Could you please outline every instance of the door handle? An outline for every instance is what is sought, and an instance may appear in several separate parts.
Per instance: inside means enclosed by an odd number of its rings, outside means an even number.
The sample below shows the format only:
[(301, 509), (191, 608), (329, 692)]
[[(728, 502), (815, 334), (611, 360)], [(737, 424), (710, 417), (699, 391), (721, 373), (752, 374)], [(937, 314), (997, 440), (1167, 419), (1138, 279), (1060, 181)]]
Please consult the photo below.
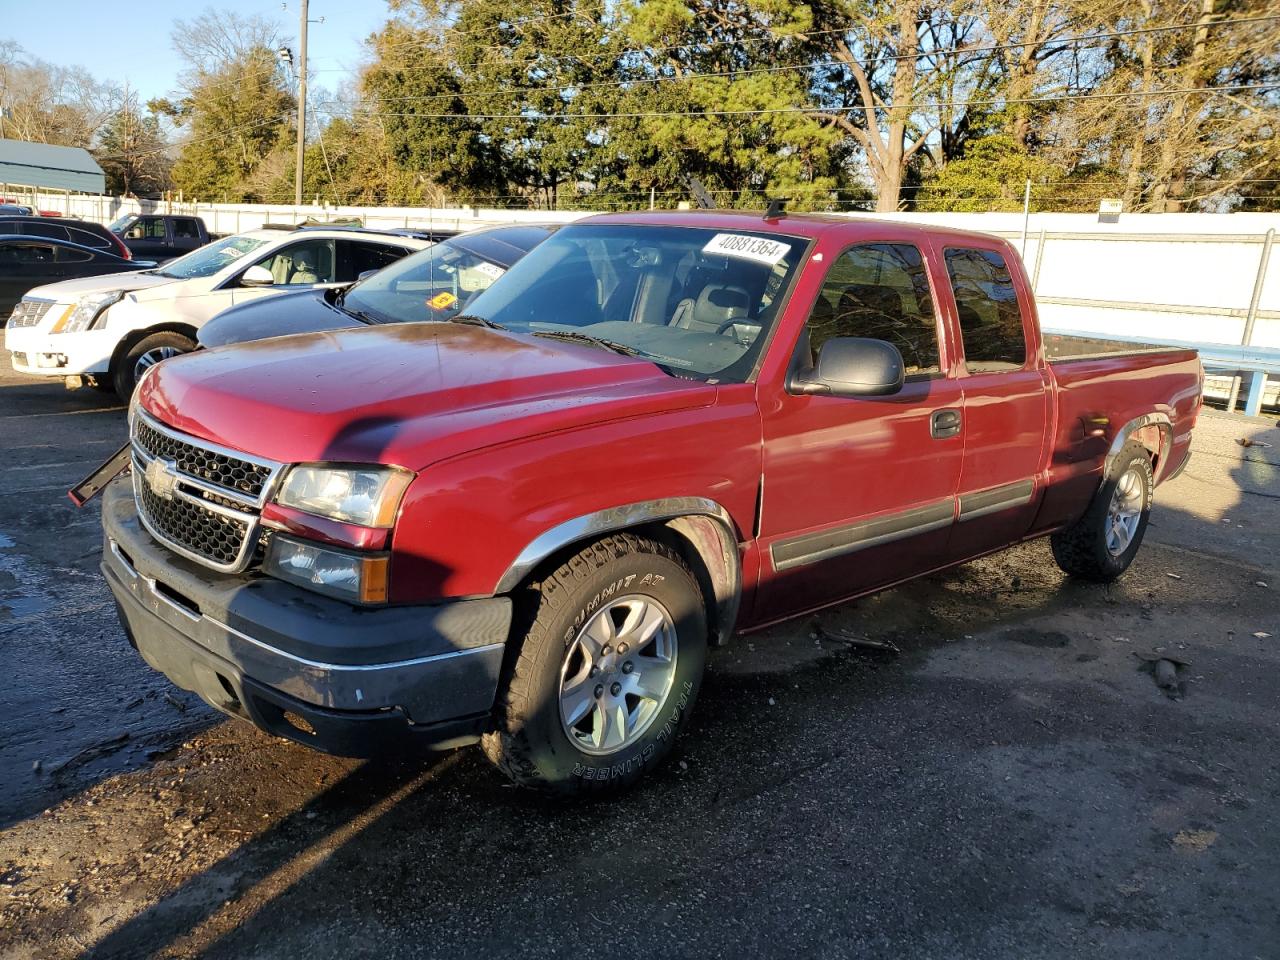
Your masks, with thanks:
[(942, 439), (956, 436), (961, 432), (962, 424), (962, 416), (960, 410), (952, 408), (947, 408), (933, 412), (930, 419), (931, 435), (934, 439)]

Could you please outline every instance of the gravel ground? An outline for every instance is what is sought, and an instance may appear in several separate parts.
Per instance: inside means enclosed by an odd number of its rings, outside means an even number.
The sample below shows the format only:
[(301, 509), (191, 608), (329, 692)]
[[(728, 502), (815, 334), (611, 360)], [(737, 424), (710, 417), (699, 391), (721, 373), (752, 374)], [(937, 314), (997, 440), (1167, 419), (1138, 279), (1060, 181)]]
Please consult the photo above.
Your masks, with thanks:
[[(898, 644), (900, 657), (823, 640), (810, 619), (754, 635), (714, 654), (701, 700), (674, 759), (631, 795), (608, 803), (558, 806), (509, 788), (473, 749), (392, 764), (330, 759), (223, 719), (149, 670), (122, 639), (96, 568), (100, 553), (97, 508), (74, 511), (62, 492), (125, 440), (124, 410), (93, 391), (68, 392), (14, 376), (0, 351), (0, 664), (0, 716), (0, 958), (122, 957), (299, 958), (573, 955), (609, 947), (635, 956), (852, 955), (871, 957), (1274, 957), (1280, 940), (1280, 829), (1278, 776), (1280, 629), (1280, 432), (1268, 421), (1205, 415), (1189, 471), (1160, 491), (1146, 543), (1131, 573), (1110, 589), (1065, 581), (1039, 542), (826, 613), (822, 625)], [(1156, 686), (1147, 658), (1163, 654), (1184, 662), (1173, 697)], [(1245, 435), (1273, 445), (1242, 448)]]

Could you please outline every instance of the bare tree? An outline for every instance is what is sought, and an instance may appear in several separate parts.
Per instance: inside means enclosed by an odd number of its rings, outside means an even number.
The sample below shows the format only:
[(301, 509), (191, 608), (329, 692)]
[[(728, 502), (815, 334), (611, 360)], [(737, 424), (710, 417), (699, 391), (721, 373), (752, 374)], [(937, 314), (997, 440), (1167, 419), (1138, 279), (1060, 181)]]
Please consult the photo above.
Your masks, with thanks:
[(6, 107), (3, 133), (8, 138), (72, 146), (88, 147), (102, 126), (119, 105), (122, 90), (111, 83), (98, 81), (82, 68), (58, 66), (27, 56), (20, 46), (11, 42), (0, 43), (0, 100)]
[(875, 0), (871, 3), (841, 2), (813, 4), (816, 33), (833, 40), (823, 44), (831, 68), (825, 72), (820, 110), (813, 111), (850, 136), (862, 149), (875, 191), (877, 211), (896, 211), (906, 169), (937, 128), (939, 123), (925, 119), (916, 106), (924, 98), (917, 62), (921, 52), (921, 26), (934, 12), (928, 4), (915, 0)]

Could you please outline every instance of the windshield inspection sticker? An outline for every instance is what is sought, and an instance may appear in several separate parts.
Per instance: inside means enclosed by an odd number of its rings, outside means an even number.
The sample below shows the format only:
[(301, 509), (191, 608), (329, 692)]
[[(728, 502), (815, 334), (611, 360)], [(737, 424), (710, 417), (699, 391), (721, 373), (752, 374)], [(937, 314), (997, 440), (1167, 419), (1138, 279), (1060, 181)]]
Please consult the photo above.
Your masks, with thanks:
[(456, 302), (457, 299), (455, 295), (449, 292), (442, 292), (431, 298), (426, 301), (427, 305), (436, 310), (442, 310), (446, 309)]
[(702, 253), (726, 256), (749, 260), (767, 265), (775, 265), (790, 251), (790, 244), (753, 236), (727, 233), (722, 233), (714, 236), (704, 247)]
[(476, 271), (492, 280), (498, 279), (506, 272), (505, 269), (495, 264), (485, 261), (480, 261), (473, 266)]

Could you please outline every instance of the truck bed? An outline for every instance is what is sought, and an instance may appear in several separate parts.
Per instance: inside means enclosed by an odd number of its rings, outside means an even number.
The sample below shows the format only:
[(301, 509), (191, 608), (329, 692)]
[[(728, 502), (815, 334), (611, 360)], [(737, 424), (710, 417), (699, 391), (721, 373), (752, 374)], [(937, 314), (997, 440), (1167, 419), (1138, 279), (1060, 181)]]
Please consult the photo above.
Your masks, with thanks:
[(1045, 332), (1043, 336), (1046, 361), (1055, 364), (1085, 359), (1096, 359), (1152, 353), (1188, 352), (1184, 348), (1099, 337), (1089, 337)]
[[(1056, 386), (1057, 407), (1053, 425), (1049, 486), (1037, 525), (1046, 528), (1075, 518), (1081, 504), (1087, 503), (1100, 482), (1106, 459), (1116, 439), (1129, 424), (1147, 417), (1150, 423), (1135, 435), (1156, 455), (1155, 476), (1157, 484), (1179, 471), (1187, 455), (1191, 431), (1200, 402), (1201, 368), (1197, 353), (1190, 349), (1077, 337), (1059, 337), (1048, 367)], [(1046, 355), (1056, 335), (1045, 334)]]

